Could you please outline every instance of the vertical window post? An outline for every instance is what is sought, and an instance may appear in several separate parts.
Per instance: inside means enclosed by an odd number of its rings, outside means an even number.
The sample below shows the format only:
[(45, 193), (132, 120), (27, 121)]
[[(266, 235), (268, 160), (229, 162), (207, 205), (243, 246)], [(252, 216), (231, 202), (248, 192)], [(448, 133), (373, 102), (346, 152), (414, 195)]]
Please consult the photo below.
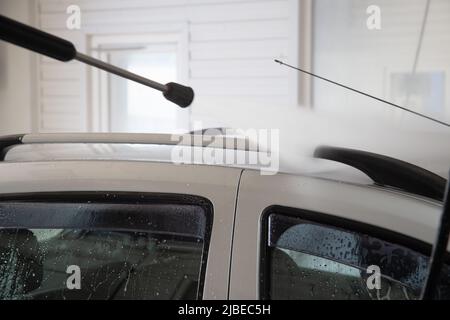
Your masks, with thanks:
[(430, 300), (435, 298), (436, 289), (439, 282), (441, 272), (446, 254), (450, 231), (450, 197), (449, 193), (450, 185), (450, 176), (447, 184), (442, 215), (441, 216), (438, 232), (430, 261), (429, 270), (421, 298), (424, 300)]

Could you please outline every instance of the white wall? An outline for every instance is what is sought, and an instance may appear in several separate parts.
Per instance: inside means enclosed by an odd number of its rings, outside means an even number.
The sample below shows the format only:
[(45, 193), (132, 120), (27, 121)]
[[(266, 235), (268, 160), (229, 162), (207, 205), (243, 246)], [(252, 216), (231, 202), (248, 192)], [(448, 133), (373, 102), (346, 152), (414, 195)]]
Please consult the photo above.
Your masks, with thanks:
[[(33, 110), (36, 102), (35, 98), (34, 59), (33, 54), (26, 50), (10, 44), (0, 41), (0, 134), (7, 134), (31, 132), (33, 127)], [(34, 1), (0, 0), (0, 13), (4, 15), (28, 24), (33, 23), (33, 17)]]
[[(417, 48), (427, 0), (314, 0), (314, 28), (313, 68), (315, 73), (390, 101), (396, 102), (390, 84), (391, 73), (412, 73)], [(315, 113), (322, 116), (321, 120), (315, 121), (316, 125), (310, 125), (313, 140), (311, 144), (322, 143), (352, 147), (388, 155), (409, 161), (447, 177), (450, 164), (450, 132), (449, 128), (394, 108), (385, 104), (318, 80), (313, 80), (314, 93), (313, 97)], [(407, 107), (418, 112), (425, 113), (441, 121), (450, 122), (450, 0), (430, 0), (430, 7), (421, 50), (418, 61), (417, 72), (443, 72), (445, 76), (445, 101), (442, 106), (442, 112), (431, 113), (429, 106), (410, 101)], [(381, 10), (381, 30), (368, 30), (366, 23), (368, 16), (366, 9), (371, 5), (378, 5)]]
[[(110, 0), (40, 0), (40, 26), (45, 30), (73, 41), (81, 52), (89, 51), (89, 42), (92, 36), (143, 33), (187, 32), (189, 58), (187, 62), (188, 76), (186, 82), (196, 90), (196, 99), (191, 108), (192, 120), (202, 120), (205, 126), (237, 126), (242, 119), (248, 119), (253, 115), (254, 107), (269, 106), (275, 108), (292, 102), (296, 93), (292, 88), (293, 74), (275, 64), (273, 58), (287, 59), (295, 54), (292, 50), (296, 43), (295, 34), (290, 31), (291, 20), (299, 17), (292, 8), (296, 1), (286, 0), (137, 0), (130, 1)], [(89, 71), (78, 63), (63, 65), (49, 59), (41, 59), (41, 82), (40, 131), (79, 131), (90, 130), (91, 113), (89, 95), (91, 88), (86, 80)], [(82, 22), (80, 31), (66, 29), (66, 7), (72, 4), (80, 5)]]
[[(298, 75), (293, 70), (278, 66), (271, 60), (276, 57), (309, 69), (310, 65), (301, 63), (302, 54), (295, 51), (295, 47), (306, 49), (298, 32), (299, 18), (298, 1), (292, 0), (39, 0), (39, 22), (42, 29), (73, 41), (81, 52), (88, 51), (90, 36), (104, 34), (163, 33), (187, 30), (189, 41), (188, 81), (198, 93), (192, 109), (192, 120), (202, 120), (204, 126), (226, 126), (244, 128), (280, 128), (281, 157), (298, 166), (296, 156), (309, 151), (318, 144), (329, 144), (362, 149), (389, 155), (409, 161), (444, 175), (447, 175), (450, 154), (448, 129), (400, 112), (394, 112), (388, 107), (315, 80), (315, 110), (311, 112), (297, 105), (292, 90), (297, 85), (295, 79)], [(314, 71), (318, 73), (389, 99), (383, 78), (383, 65), (390, 70), (408, 68), (411, 64), (422, 16), (424, 0), (377, 0), (383, 11), (383, 31), (371, 34), (365, 27), (366, 9), (372, 0), (314, 0), (326, 18), (314, 27), (315, 49), (313, 53)], [(87, 81), (89, 70), (79, 63), (62, 64), (43, 57), (40, 64), (40, 102), (38, 118), (39, 131), (90, 131), (89, 95), (92, 89)], [(449, 0), (432, 0), (431, 23), (426, 36), (432, 34), (432, 38), (426, 38), (419, 68), (431, 69), (448, 63), (448, 50), (438, 50), (448, 41), (449, 29)], [(66, 9), (69, 4), (78, 4), (82, 10), (82, 28), (78, 31), (66, 30)]]
[[(314, 47), (314, 71), (317, 73), (387, 100), (403, 104), (394, 94), (391, 84), (393, 73), (412, 74), (422, 26), (427, 0), (339, 0), (315, 0)], [(422, 45), (417, 64), (417, 73), (430, 72), (445, 74), (445, 101), (440, 106), (440, 111), (435, 111), (420, 100), (410, 99), (407, 107), (435, 118), (450, 122), (450, 87), (449, 83), (450, 65), (450, 0), (431, 0)], [(349, 92), (341, 88), (319, 81), (314, 81), (315, 92), (314, 96), (316, 109), (332, 114), (363, 114), (374, 120), (410, 126), (414, 124), (417, 129), (427, 128), (427, 122), (413, 121), (414, 117), (402, 111), (395, 112), (389, 106)], [(367, 14), (366, 9), (375, 3), (381, 10), (381, 30), (369, 30), (366, 26)]]

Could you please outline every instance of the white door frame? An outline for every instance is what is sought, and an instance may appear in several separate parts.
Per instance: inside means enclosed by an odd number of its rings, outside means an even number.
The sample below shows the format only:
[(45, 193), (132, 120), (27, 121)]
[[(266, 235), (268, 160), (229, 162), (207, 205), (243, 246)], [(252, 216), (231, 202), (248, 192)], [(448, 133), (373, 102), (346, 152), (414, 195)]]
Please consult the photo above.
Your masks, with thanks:
[[(151, 32), (135, 34), (124, 34), (90, 35), (88, 43), (88, 49), (91, 56), (104, 61), (108, 62), (108, 52), (115, 50), (151, 50), (152, 45), (164, 46), (165, 44), (170, 45), (175, 45), (177, 49), (177, 69), (178, 79), (173, 80), (182, 83), (187, 83), (189, 78), (188, 67), (189, 56), (188, 43), (188, 32), (185, 30), (178, 32)], [(110, 131), (109, 95), (108, 74), (105, 72), (95, 68), (90, 68), (90, 77), (89, 77), (91, 92), (88, 107), (88, 126), (90, 131), (101, 132), (106, 132)], [(186, 121), (189, 121), (190, 113), (183, 113)]]
[[(312, 71), (313, 39), (313, 4), (312, 0), (289, 0), (289, 12), (291, 13), (289, 19), (289, 50), (288, 54), (290, 59), (287, 63), (292, 64), (306, 70)], [(292, 70), (289, 75), (289, 95), (290, 103), (295, 106), (310, 108), (312, 107), (312, 81), (311, 77), (299, 72)]]

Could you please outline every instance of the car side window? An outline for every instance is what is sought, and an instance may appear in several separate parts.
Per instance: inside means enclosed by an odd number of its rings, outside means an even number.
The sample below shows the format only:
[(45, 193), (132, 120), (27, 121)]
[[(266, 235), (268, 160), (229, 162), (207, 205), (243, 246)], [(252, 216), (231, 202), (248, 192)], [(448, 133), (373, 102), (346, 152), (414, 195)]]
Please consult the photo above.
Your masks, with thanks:
[(211, 212), (205, 204), (185, 203), (154, 203), (150, 201), (117, 201), (105, 204), (100, 201), (70, 202), (47, 201), (37, 200), (0, 202), (0, 290), (0, 299), (101, 299), (185, 299), (192, 300), (201, 298), (211, 224)]
[[(261, 297), (269, 299), (366, 299), (407, 300), (419, 298), (428, 271), (428, 256), (398, 244), (365, 234), (317, 222), (309, 218), (302, 218), (302, 210), (295, 210), (299, 215), (292, 214), (293, 210), (289, 210), (289, 214), (283, 213), (283, 209), (271, 209), (265, 216), (263, 226), (267, 241), (263, 244), (261, 288)], [(438, 292), (441, 299), (450, 299), (450, 270), (446, 265)]]

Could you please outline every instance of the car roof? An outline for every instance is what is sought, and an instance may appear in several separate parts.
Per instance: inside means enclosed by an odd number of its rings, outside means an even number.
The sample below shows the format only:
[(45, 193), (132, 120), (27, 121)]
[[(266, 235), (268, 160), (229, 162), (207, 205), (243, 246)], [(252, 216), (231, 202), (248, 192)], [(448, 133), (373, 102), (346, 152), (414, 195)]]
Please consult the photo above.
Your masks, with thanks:
[[(270, 159), (270, 165), (266, 164), (239, 162), (238, 159), (250, 159), (252, 155), (272, 155), (269, 147), (258, 144), (242, 136), (207, 135), (195, 133), (183, 134), (141, 134), (119, 133), (65, 133), (63, 134), (33, 134), (8, 136), (0, 137), (0, 162), (29, 162), (78, 161), (145, 161), (143, 162), (201, 165), (258, 170), (263, 174), (290, 174), (359, 185), (393, 192), (429, 201), (430, 197), (408, 188), (384, 186), (376, 183), (371, 174), (352, 165), (347, 165), (345, 161), (328, 161), (335, 159), (325, 157), (321, 159), (315, 158), (315, 154), (307, 155), (299, 153), (293, 157), (291, 153), (288, 158)], [(216, 162), (206, 158), (191, 158), (174, 161), (174, 156), (181, 153), (192, 154), (222, 154), (225, 161)], [(430, 172), (425, 172), (425, 177), (418, 178), (419, 184), (427, 180), (429, 174), (434, 175)], [(325, 147), (335, 152), (340, 148), (330, 147)], [(275, 158), (280, 155), (277, 149), (274, 153)], [(392, 158), (383, 165), (388, 165), (392, 160), (398, 161)], [(346, 150), (353, 153), (358, 150)], [(411, 175), (410, 168), (405, 168)], [(435, 201), (441, 198), (432, 197)], [(373, 153), (372, 156), (381, 157)], [(412, 165), (405, 163), (407, 167)]]
[[(249, 159), (252, 155), (265, 154), (270, 154), (270, 148), (258, 144), (246, 138), (235, 136), (224, 136), (220, 135), (210, 136), (199, 134), (152, 134), (118, 133), (69, 133), (55, 134), (32, 134), (24, 135), (21, 139), (21, 143), (10, 147), (3, 161), (12, 162), (29, 162), (79, 160), (145, 161), (170, 163), (174, 161), (174, 153), (184, 153), (197, 154), (223, 151), (225, 162), (218, 157), (217, 161), (207, 161), (210, 159), (187, 158), (185, 163), (190, 164), (212, 165), (255, 170), (264, 170), (266, 165), (238, 161), (238, 159)], [(280, 158), (275, 172), (299, 175), (305, 175), (360, 184), (372, 184), (372, 180), (358, 170), (342, 164), (299, 154), (297, 157), (286, 159)]]

